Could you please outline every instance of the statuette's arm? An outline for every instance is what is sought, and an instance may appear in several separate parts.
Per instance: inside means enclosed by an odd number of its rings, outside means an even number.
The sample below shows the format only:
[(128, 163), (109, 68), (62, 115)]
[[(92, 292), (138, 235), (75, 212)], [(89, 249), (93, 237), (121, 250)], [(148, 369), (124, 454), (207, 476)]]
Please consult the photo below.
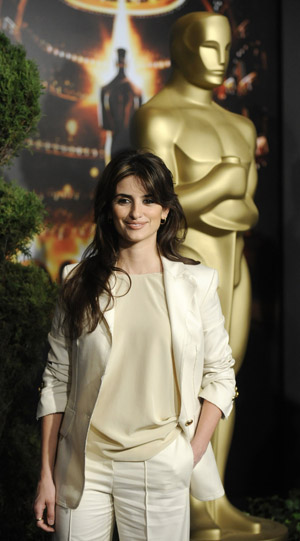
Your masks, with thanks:
[(223, 163), (221, 162), (214, 167), (209, 173), (200, 179), (194, 182), (184, 183), (184, 179), (180, 179), (176, 189), (179, 198), (185, 212), (188, 210), (190, 216), (194, 215), (196, 216), (210, 210), (222, 201), (229, 199), (242, 199), (245, 195), (247, 183), (246, 172), (244, 167), (238, 164)]
[(132, 141), (136, 146), (149, 150), (161, 157), (173, 174), (176, 190), (184, 210), (188, 210), (190, 216), (195, 212), (195, 216), (208, 211), (222, 201), (229, 199), (242, 199), (245, 195), (247, 186), (246, 168), (239, 163), (231, 163), (221, 162), (214, 166), (208, 174), (194, 181), (188, 182), (185, 178), (181, 178), (179, 174), (178, 159), (176, 155), (176, 147), (180, 148), (178, 142), (178, 124), (175, 119), (165, 115), (164, 111), (145, 107), (139, 110), (134, 117), (132, 127)]

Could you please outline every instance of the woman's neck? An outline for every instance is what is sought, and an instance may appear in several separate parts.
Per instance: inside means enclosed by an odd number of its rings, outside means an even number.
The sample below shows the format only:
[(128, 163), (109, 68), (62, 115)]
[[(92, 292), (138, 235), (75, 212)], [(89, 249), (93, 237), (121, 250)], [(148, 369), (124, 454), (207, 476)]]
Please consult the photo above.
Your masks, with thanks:
[(129, 248), (121, 248), (117, 264), (118, 267), (121, 268), (130, 274), (146, 274), (151, 273), (162, 272), (162, 264), (160, 256), (156, 246), (154, 251), (146, 251), (137, 246), (134, 246)]

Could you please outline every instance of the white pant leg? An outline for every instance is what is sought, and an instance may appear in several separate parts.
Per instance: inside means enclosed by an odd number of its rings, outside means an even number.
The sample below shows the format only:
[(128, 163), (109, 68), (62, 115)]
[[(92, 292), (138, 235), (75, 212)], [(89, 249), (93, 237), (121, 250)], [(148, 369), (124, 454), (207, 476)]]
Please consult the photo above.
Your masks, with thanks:
[(92, 460), (87, 456), (86, 463), (86, 484), (81, 501), (77, 509), (71, 510), (56, 506), (56, 532), (54, 536), (55, 541), (112, 541), (115, 511), (120, 541), (189, 541), (190, 520), (189, 497), (190, 480), (193, 466), (193, 454), (190, 444), (183, 435), (179, 434), (175, 441), (152, 458), (144, 462), (131, 462)]
[(193, 467), (193, 454), (190, 444), (181, 433), (173, 443), (148, 461), (138, 463), (122, 462), (114, 462), (114, 486), (113, 490), (115, 511), (120, 541), (189, 541), (190, 535), (190, 521), (189, 492), (190, 480)]
[(112, 461), (110, 460), (95, 462), (87, 457), (86, 462), (86, 477), (85, 488), (79, 506), (74, 510), (64, 508), (58, 505), (56, 506), (55, 533), (53, 537), (55, 541), (112, 541), (114, 525), (114, 516), (112, 492)]

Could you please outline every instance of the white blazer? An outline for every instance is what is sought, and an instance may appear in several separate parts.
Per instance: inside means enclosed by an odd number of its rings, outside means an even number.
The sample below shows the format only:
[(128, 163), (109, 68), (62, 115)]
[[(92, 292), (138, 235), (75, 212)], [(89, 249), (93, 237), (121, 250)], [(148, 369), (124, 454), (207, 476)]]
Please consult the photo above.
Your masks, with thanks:
[[(162, 258), (165, 289), (171, 327), (173, 351), (181, 399), (181, 409), (178, 422), (189, 441), (193, 438), (201, 406), (201, 399), (206, 399), (220, 408), (225, 418), (230, 414), (235, 393), (235, 377), (233, 369), (234, 362), (217, 293), (218, 280), (216, 271), (202, 265), (187, 265)], [(59, 313), (54, 317), (52, 329), (49, 335), (50, 350), (46, 367), (43, 376), (43, 386), (37, 414), (38, 418), (45, 415), (57, 412), (65, 412), (60, 431), (55, 469), (56, 499), (57, 503), (65, 507), (76, 508), (80, 501), (84, 486), (85, 448), (90, 422), (101, 387), (101, 383), (110, 354), (113, 335), (114, 308), (106, 312), (103, 320), (92, 333), (82, 335), (68, 344), (58, 323)], [(224, 492), (217, 468), (211, 444), (193, 471), (191, 481), (191, 494), (201, 500), (211, 500), (222, 496)], [(100, 304), (105, 305), (106, 299), (100, 298)], [(73, 268), (67, 267), (66, 274)]]

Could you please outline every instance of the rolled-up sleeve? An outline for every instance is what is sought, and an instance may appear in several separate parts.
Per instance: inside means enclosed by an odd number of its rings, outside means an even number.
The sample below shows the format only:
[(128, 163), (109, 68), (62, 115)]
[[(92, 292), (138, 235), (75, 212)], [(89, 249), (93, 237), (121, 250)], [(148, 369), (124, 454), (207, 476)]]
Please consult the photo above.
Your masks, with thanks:
[(37, 418), (53, 413), (64, 412), (66, 407), (71, 377), (71, 347), (63, 332), (62, 313), (57, 305), (53, 320), (51, 330), (48, 336), (50, 347), (47, 363), (44, 371), (40, 399), (37, 411)]
[(231, 412), (235, 395), (235, 376), (233, 368), (234, 364), (234, 360), (232, 357), (232, 351), (229, 345), (229, 339), (228, 334), (224, 326), (224, 317), (222, 313), (220, 302), (217, 291), (218, 283), (218, 278), (217, 271), (214, 271), (207, 293), (201, 304), (201, 313), (204, 336), (204, 366), (203, 377), (199, 397), (208, 400), (217, 406), (222, 412), (224, 417), (227, 418)]

